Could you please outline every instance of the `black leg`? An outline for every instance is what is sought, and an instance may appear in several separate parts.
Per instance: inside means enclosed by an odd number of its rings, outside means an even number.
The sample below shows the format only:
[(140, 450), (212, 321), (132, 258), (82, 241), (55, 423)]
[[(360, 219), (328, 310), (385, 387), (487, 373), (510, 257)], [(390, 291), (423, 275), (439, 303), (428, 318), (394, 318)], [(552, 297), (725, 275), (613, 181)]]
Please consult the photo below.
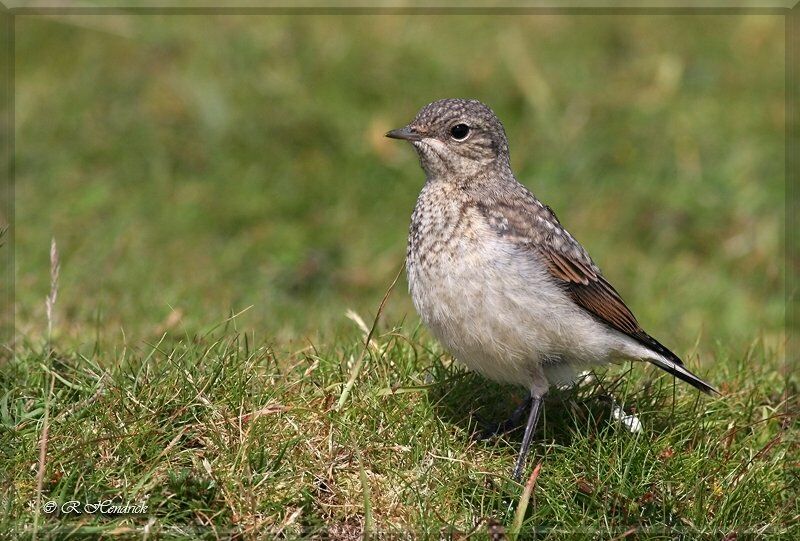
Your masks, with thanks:
[(530, 447), (533, 434), (537, 424), (540, 412), (540, 408), (542, 401), (542, 397), (532, 395), (530, 399), (531, 403), (531, 409), (525, 431), (520, 452), (512, 476), (514, 480), (519, 481), (521, 476)]
[(523, 414), (530, 404), (530, 399), (528, 398), (520, 403), (511, 414), (509, 418), (499, 423), (489, 423), (482, 420), (479, 416), (478, 419), (484, 426), (480, 439), (488, 439), (495, 436), (504, 434), (518, 427)]

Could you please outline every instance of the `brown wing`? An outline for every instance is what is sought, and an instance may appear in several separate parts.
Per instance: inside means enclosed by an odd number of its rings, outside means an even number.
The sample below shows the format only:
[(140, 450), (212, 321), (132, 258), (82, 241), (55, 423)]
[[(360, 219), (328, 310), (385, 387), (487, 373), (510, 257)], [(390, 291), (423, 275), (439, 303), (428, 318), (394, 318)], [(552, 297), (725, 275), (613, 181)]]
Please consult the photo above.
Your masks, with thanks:
[(523, 249), (537, 252), (544, 261), (550, 274), (562, 284), (575, 303), (605, 324), (629, 336), (644, 346), (659, 354), (667, 360), (649, 359), (653, 364), (706, 393), (719, 393), (716, 389), (686, 369), (679, 357), (643, 330), (615, 289), (608, 283), (583, 247), (561, 225), (550, 207), (542, 204), (522, 184), (489, 202), (481, 200), (476, 206), (496, 233)]
[(564, 282), (567, 290), (571, 297), (581, 306), (614, 328), (624, 333), (632, 336), (642, 331), (635, 317), (628, 308), (616, 290), (593, 268), (560, 252), (553, 250), (552, 246), (544, 245), (537, 247), (537, 251), (543, 256), (552, 275)]
[(668, 352), (670, 357), (678, 358), (647, 334), (641, 327), (618, 293), (603, 276), (584, 248), (563, 228), (552, 210), (538, 201), (527, 190), (501, 202), (494, 201), (491, 205), (480, 203), (478, 207), (496, 231), (516, 244), (540, 254), (544, 260), (550, 273), (561, 282), (570, 296), (578, 305), (592, 314), (604, 323), (660, 353)]
[(653, 363), (669, 373), (706, 393), (718, 393), (713, 387), (686, 369), (680, 358), (643, 330), (618, 293), (603, 276), (586, 251), (560, 224), (552, 210), (538, 201), (527, 189), (519, 185), (516, 192), (508, 194), (502, 200), (480, 201), (476, 206), (496, 233), (525, 250), (535, 251), (540, 254), (552, 276), (560, 282), (576, 304), (610, 327), (631, 337), (641, 344), (664, 357), (667, 361), (648, 359)]

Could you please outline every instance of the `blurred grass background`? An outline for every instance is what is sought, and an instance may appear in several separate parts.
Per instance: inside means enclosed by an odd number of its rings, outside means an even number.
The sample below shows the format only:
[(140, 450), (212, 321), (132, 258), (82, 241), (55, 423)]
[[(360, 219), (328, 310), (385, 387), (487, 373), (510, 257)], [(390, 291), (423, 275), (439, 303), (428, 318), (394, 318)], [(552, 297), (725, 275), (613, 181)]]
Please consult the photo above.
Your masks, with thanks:
[[(153, 339), (163, 333), (192, 334), (252, 305), (236, 322), (278, 343), (324, 341), (358, 331), (343, 315), (348, 307), (369, 318), (404, 257), (407, 223), (424, 177), (412, 149), (382, 136), (389, 129), (402, 126), (426, 103), (442, 97), (475, 97), (491, 105), (506, 124), (516, 175), (555, 210), (562, 222), (586, 246), (649, 331), (683, 355), (698, 341), (703, 353), (724, 342), (736, 351), (760, 336), (770, 344), (782, 343), (784, 320), (784, 22), (779, 15), (605, 16), (413, 16), (283, 16), (25, 15), (16, 17), (15, 97), (16, 161), (16, 329), (21, 341), (36, 343), (45, 334), (50, 238), (56, 237), (62, 258), (56, 329), (63, 340), (90, 346)], [(387, 321), (417, 321), (402, 281), (386, 309)]]
[[(43, 536), (147, 534), (174, 538), (235, 532), (247, 538), (327, 532), (330, 537), (360, 539), (372, 521), (377, 532), (416, 532), (433, 538), (475, 531), (488, 516), (509, 528), (520, 507), (524, 535), (585, 531), (587, 537), (664, 539), (691, 536), (733, 539), (737, 534), (790, 539), (796, 520), (796, 381), (784, 370), (784, 18), (779, 15), (412, 16), (21, 15), (15, 19), (15, 252), (17, 349), (0, 374), (0, 453), (9, 477), (0, 489), (0, 531), (29, 533), (39, 517)], [(723, 390), (724, 399), (706, 399), (652, 370), (613, 371), (574, 393), (571, 408), (547, 407), (534, 454), (544, 465), (527, 514), (518, 497), (522, 487), (504, 478), (515, 458), (518, 435), (478, 443), (470, 437), (475, 412), (498, 418), (513, 407), (516, 392), (463, 372), (418, 327), (403, 279), (389, 301), (371, 353), (342, 411), (333, 407), (363, 345), (363, 332), (343, 315), (353, 308), (368, 324), (404, 256), (408, 220), (424, 178), (412, 148), (382, 136), (435, 98), (476, 97), (491, 105), (507, 126), (515, 171), (590, 251), (647, 329)], [(111, 498), (151, 503), (148, 515), (109, 517), (38, 516), (37, 498), (91, 502)], [(58, 241), (61, 267), (53, 341), (46, 346), (51, 237)], [(609, 422), (608, 392), (641, 418), (646, 432), (635, 439)], [(207, 333), (230, 315), (247, 309), (232, 322)], [(50, 445), (36, 467), (46, 432)]]

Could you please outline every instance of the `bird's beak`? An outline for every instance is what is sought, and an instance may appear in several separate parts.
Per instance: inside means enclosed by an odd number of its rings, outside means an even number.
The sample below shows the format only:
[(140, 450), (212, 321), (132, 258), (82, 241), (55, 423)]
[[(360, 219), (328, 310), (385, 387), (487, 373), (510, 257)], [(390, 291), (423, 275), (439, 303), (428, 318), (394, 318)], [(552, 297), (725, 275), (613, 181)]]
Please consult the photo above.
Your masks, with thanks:
[(405, 140), (410, 141), (420, 141), (422, 138), (422, 136), (412, 128), (409, 126), (393, 130), (386, 133), (386, 137)]

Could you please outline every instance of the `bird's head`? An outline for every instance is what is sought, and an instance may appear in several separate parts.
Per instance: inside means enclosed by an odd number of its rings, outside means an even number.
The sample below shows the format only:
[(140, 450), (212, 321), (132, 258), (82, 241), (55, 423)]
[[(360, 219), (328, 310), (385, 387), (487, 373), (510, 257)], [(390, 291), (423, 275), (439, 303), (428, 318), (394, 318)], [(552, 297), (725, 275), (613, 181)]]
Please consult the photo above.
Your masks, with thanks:
[(419, 156), (421, 165), (429, 178), (447, 177), (461, 179), (474, 176), (493, 168), (507, 169), (509, 160), (507, 139), (501, 122), (489, 107), (477, 100), (455, 99), (443, 99), (429, 104), (421, 109), (413, 121), (405, 127), (387, 132), (386, 137), (407, 140), (414, 146)]

